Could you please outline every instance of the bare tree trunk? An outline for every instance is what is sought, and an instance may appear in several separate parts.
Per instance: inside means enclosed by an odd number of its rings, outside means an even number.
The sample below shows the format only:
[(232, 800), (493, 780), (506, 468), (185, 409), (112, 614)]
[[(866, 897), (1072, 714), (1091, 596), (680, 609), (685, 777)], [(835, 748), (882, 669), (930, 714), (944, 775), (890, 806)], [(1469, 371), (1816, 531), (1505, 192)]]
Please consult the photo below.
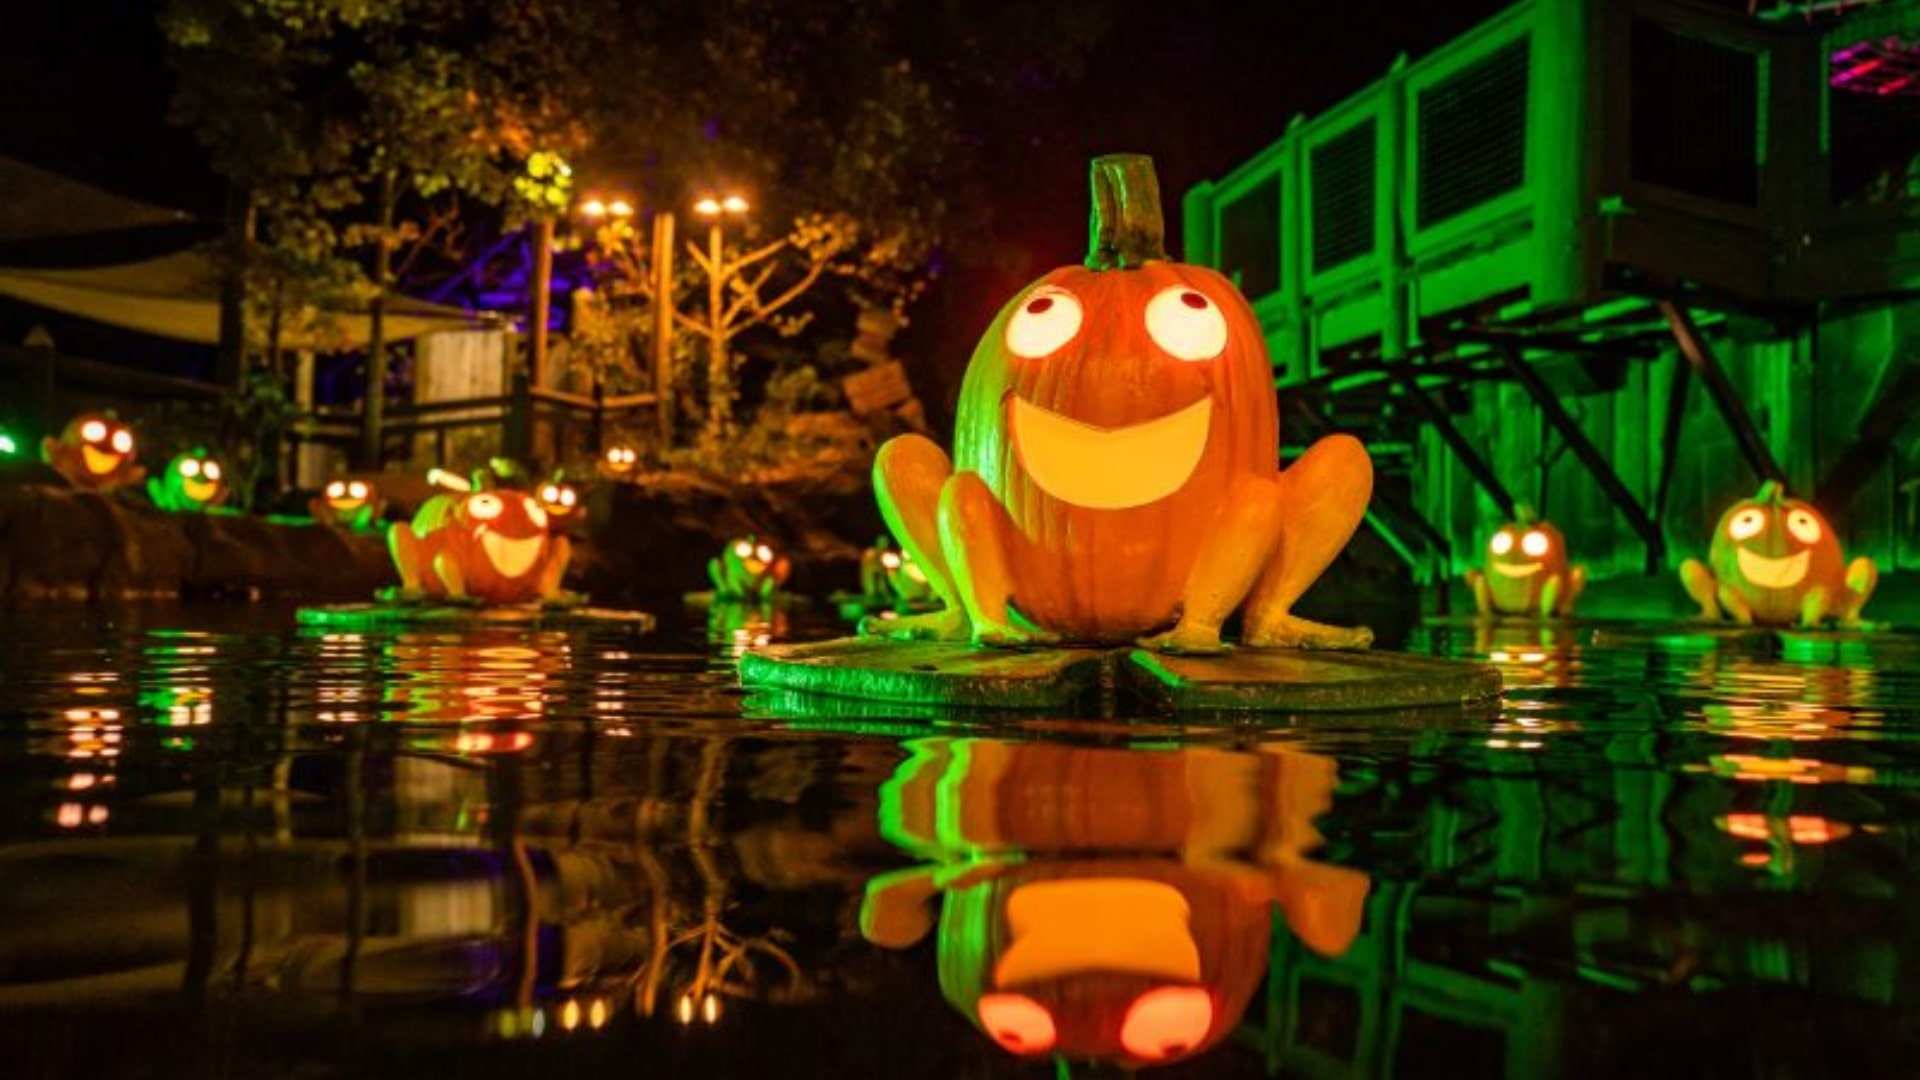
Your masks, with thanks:
[(673, 444), (673, 394), (672, 351), (674, 336), (673, 266), (676, 222), (673, 214), (662, 212), (655, 215), (652, 240), (654, 284), (653, 382), (657, 396), (656, 409), (660, 446), (664, 451)]
[(705, 440), (714, 448), (724, 445), (731, 437), (733, 422), (732, 410), (734, 391), (724, 314), (724, 266), (722, 262), (722, 239), (720, 227), (717, 223), (710, 227), (708, 278), (709, 293), (708, 316), (708, 411)]
[(530, 300), (531, 370), (532, 385), (537, 388), (548, 387), (550, 381), (548, 339), (548, 327), (550, 316), (554, 222), (549, 218), (542, 218), (535, 226), (534, 260)]
[(378, 471), (382, 464), (384, 413), (384, 392), (388, 369), (385, 338), (384, 309), (393, 249), (391, 234), (397, 199), (396, 178), (391, 171), (382, 176), (379, 200), (379, 230), (374, 273), (375, 293), (369, 305), (369, 331), (366, 367), (367, 383), (363, 407), (362, 465), (366, 468)]

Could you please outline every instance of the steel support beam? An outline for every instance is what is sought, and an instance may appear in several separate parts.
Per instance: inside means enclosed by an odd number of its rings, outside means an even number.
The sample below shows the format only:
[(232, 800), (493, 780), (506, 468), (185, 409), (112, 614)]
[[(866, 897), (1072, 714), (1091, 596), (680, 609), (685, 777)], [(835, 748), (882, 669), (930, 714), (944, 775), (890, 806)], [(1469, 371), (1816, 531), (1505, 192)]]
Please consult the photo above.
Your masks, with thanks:
[(1661, 529), (1647, 514), (1601, 452), (1583, 431), (1556, 394), (1532, 368), (1518, 347), (1508, 344), (1499, 351), (1514, 379), (1523, 386), (1564, 441), (1587, 468), (1631, 527), (1639, 534), (1646, 545), (1649, 573), (1655, 572), (1664, 560), (1664, 541)]
[(1893, 454), (1895, 440), (1913, 419), (1920, 406), (1920, 362), (1909, 361), (1887, 381), (1882, 391), (1863, 416), (1858, 427), (1858, 434), (1828, 469), (1817, 490), (1818, 499), (1829, 514), (1839, 514), (1847, 508), (1860, 491)]
[(1786, 475), (1774, 458), (1734, 388), (1715, 358), (1686, 308), (1667, 300), (1660, 300), (1658, 304), (1670, 327), (1682, 353), (1695, 374), (1699, 376), (1725, 421), (1750, 468), (1763, 480), (1772, 480), (1785, 487), (1787, 483)]
[(1417, 383), (1417, 368), (1397, 363), (1389, 365), (1398, 379), (1408, 399), (1442, 438), (1469, 473), (1492, 499), (1509, 521), (1516, 519), (1514, 499), (1484, 457), (1464, 437), (1442, 407), (1433, 402)]
[(1682, 433), (1685, 407), (1691, 382), (1691, 365), (1676, 365), (1669, 391), (1662, 440), (1662, 454), (1660, 472), (1654, 501), (1651, 511), (1656, 520), (1664, 522), (1672, 479), (1676, 470), (1680, 438)]

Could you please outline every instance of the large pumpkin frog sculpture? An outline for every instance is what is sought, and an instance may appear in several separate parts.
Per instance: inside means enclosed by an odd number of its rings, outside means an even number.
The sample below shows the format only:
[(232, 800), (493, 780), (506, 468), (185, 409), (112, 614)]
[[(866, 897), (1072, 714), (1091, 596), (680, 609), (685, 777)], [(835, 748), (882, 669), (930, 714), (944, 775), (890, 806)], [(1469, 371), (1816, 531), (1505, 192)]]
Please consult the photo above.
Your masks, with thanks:
[(764, 602), (774, 598), (791, 574), (791, 562), (765, 539), (744, 535), (728, 543), (720, 556), (709, 560), (708, 571), (716, 600), (731, 601)]
[(1828, 620), (1855, 626), (1877, 582), (1877, 567), (1864, 555), (1846, 564), (1832, 526), (1810, 503), (1786, 497), (1779, 484), (1768, 480), (1752, 498), (1735, 504), (1723, 514), (1712, 535), (1707, 564), (1688, 558), (1680, 568), (1681, 581), (1705, 618), (1754, 625), (1815, 627)]
[(46, 437), (41, 443), (42, 460), (76, 488), (106, 493), (138, 483), (147, 474), (136, 458), (136, 441), (130, 428), (116, 420), (111, 413), (82, 413), (71, 420), (58, 438)]
[(1485, 570), (1469, 570), (1466, 575), (1480, 616), (1506, 615), (1551, 618), (1570, 615), (1574, 602), (1586, 584), (1585, 568), (1569, 565), (1564, 535), (1551, 523), (1537, 519), (1530, 507), (1518, 506), (1515, 514), (1516, 520), (1502, 525), (1489, 540)]
[(479, 473), (470, 492), (436, 494), (423, 503), (411, 523), (396, 523), (389, 531), (389, 547), (402, 581), (401, 596), (459, 600), (471, 599), (494, 604), (565, 600), (561, 582), (572, 553), (569, 539), (551, 534), (548, 514), (531, 493), (491, 488), (489, 474)]
[(1365, 647), (1371, 631), (1320, 625), (1291, 615), (1291, 607), (1341, 550), (1364, 515), (1373, 483), (1370, 459), (1360, 442), (1343, 434), (1322, 438), (1284, 472), (1277, 467), (1278, 411), (1263, 334), (1247, 302), (1229, 281), (1211, 269), (1173, 262), (1165, 255), (1157, 184), (1149, 158), (1119, 154), (1093, 162), (1093, 238), (1086, 264), (1053, 270), (1013, 298), (997, 316), (971, 358), (958, 405), (953, 458), (924, 436), (901, 436), (882, 447), (873, 473), (883, 515), (896, 538), (925, 571), (946, 610), (874, 624), (882, 633), (999, 645), (1131, 641), (1171, 651), (1218, 652), (1222, 623), (1244, 606), (1241, 641), (1252, 646)]
[(1307, 858), (1320, 841), (1312, 821), (1329, 808), (1337, 771), (1331, 759), (1277, 747), (1248, 752), (1201, 749), (1153, 752), (993, 740), (933, 738), (909, 744), (914, 754), (881, 789), (879, 819), (886, 839), (918, 858), (920, 865), (882, 875), (868, 884), (860, 914), (862, 935), (885, 948), (910, 948), (937, 925), (939, 985), (948, 1002), (998, 1045), (1015, 1056), (1105, 1061), (1130, 1068), (1174, 1062), (1204, 1051), (1232, 1033), (1266, 970), (1276, 908), (1289, 931), (1316, 953), (1337, 957), (1349, 947), (1360, 929), (1369, 882), (1365, 874)]
[(223, 465), (202, 447), (175, 457), (168, 465), (162, 477), (149, 478), (147, 482), (148, 493), (155, 506), (167, 511), (181, 513), (204, 512), (220, 504), (230, 494)]

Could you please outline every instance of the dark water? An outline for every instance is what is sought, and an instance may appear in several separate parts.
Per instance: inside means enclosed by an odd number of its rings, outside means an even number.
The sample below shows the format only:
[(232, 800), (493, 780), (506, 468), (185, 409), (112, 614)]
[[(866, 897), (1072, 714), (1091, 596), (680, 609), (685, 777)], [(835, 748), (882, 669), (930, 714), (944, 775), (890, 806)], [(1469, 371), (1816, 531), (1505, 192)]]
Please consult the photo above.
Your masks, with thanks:
[(1526, 632), (1420, 631), (1414, 650), (1495, 658), (1509, 678), (1500, 708), (1252, 724), (1088, 717), (908, 717), (869, 707), (802, 719), (734, 689), (730, 656), (756, 639), (832, 632), (834, 627), (760, 623), (674, 631), (338, 633), (295, 628), (287, 611), (24, 609), (0, 616), (0, 1076), (986, 1076), (1100, 1072), (1083, 1061), (1172, 1059), (1160, 1075), (1704, 1076), (1914, 1076), (1920, 978), (1919, 799), (1920, 663), (1896, 650), (1804, 649), (1784, 659), (1726, 640), (1631, 638), (1603, 647)]

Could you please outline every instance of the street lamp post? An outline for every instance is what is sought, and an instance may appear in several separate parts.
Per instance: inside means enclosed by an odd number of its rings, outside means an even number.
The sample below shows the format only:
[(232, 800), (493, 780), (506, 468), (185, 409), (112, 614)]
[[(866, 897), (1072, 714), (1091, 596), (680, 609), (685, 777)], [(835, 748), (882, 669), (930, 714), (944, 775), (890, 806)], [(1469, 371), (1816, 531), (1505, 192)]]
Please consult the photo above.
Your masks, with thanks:
[(703, 197), (694, 204), (695, 213), (710, 221), (707, 269), (709, 295), (706, 330), (709, 344), (708, 430), (711, 435), (722, 436), (732, 427), (733, 391), (728, 348), (730, 334), (723, 304), (726, 274), (724, 269), (722, 227), (724, 215), (743, 217), (749, 208), (747, 201), (736, 193), (723, 198)]

